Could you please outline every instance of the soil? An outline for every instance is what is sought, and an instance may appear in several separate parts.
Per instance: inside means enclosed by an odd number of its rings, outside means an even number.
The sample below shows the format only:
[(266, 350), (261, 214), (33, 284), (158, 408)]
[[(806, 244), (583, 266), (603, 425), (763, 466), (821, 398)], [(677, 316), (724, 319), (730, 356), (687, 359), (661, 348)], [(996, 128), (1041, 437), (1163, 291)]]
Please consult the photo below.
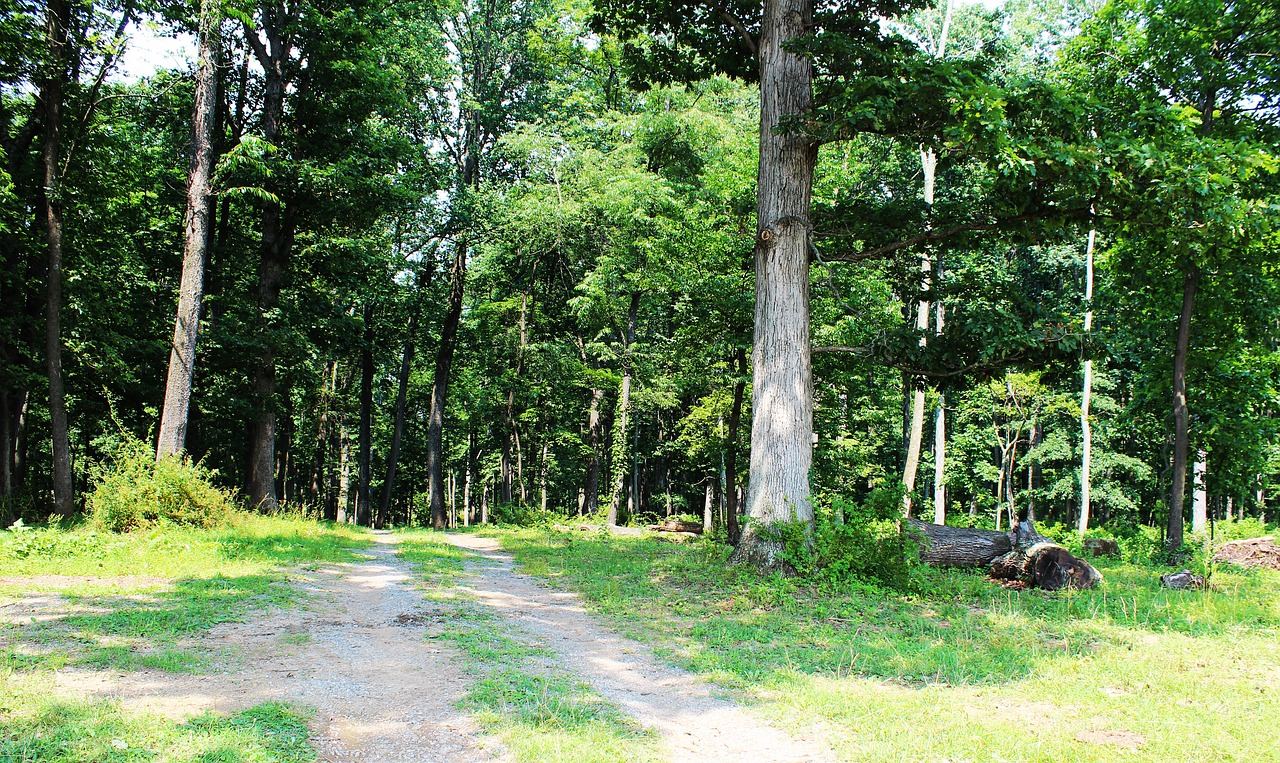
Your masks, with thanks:
[(620, 636), (599, 624), (584, 608), (577, 594), (546, 588), (528, 576), (514, 572), (512, 558), (492, 539), (460, 534), (447, 536), (450, 543), (478, 554), (465, 585), (481, 604), (491, 607), (513, 624), (537, 635), (556, 652), (564, 664), (639, 723), (658, 732), (670, 748), (672, 762), (762, 763), (830, 760), (825, 746), (812, 739), (797, 738), (773, 727), (735, 703), (712, 695), (707, 684), (688, 673), (657, 663), (646, 645)]
[[(432, 638), (448, 626), (444, 616), (411, 587), (409, 565), (394, 555), (395, 537), (381, 532), (361, 562), (327, 565), (304, 574), (296, 584), (311, 596), (306, 609), (270, 613), (247, 622), (220, 626), (186, 647), (218, 656), (212, 674), (187, 675), (148, 670), (132, 672), (65, 669), (57, 673), (57, 691), (66, 696), (115, 699), (127, 708), (159, 713), (178, 720), (207, 711), (230, 712), (268, 701), (290, 701), (316, 708), (312, 732), (322, 761), (467, 763), (507, 759), (504, 750), (486, 738), (457, 706), (469, 686), (458, 652)], [(450, 542), (474, 553), (461, 587), (501, 615), (510, 627), (524, 629), (553, 648), (561, 663), (646, 728), (654, 729), (666, 742), (672, 763), (712, 762), (792, 763), (829, 761), (828, 745), (784, 733), (731, 701), (713, 695), (708, 685), (693, 675), (659, 664), (646, 646), (615, 634), (588, 614), (576, 594), (551, 589), (514, 570), (512, 560), (495, 541), (468, 535), (449, 535)], [(23, 618), (61, 616), (56, 597), (31, 597), (15, 607)]]

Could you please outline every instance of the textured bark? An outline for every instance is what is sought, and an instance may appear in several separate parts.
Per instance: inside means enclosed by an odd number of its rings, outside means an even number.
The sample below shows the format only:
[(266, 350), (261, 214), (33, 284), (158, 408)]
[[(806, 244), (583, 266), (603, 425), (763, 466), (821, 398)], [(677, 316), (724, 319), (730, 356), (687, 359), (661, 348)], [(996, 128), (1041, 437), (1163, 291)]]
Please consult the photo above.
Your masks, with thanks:
[[(606, 522), (607, 526), (617, 526), (624, 503), (627, 498), (627, 465), (630, 398), (632, 382), (632, 370), (631, 347), (635, 340), (636, 326), (640, 296), (639, 292), (632, 292), (622, 355), (622, 378), (615, 417), (615, 427), (613, 443), (613, 483)], [(631, 496), (633, 500), (638, 500), (637, 491), (633, 473)], [(636, 467), (633, 461), (632, 470)]]
[(735, 546), (740, 542), (739, 508), (737, 478), (738, 434), (745, 391), (747, 364), (746, 352), (744, 348), (738, 348), (736, 358), (739, 377), (734, 389), (734, 394), (726, 437), (727, 442), (725, 456), (725, 475), (723, 483), (723, 491), (726, 503), (726, 524), (729, 543)]
[(374, 371), (373, 352), (374, 334), (372, 305), (366, 304), (363, 314), (364, 326), (361, 371), (359, 437), (357, 497), (356, 502), (355, 521), (358, 526), (369, 526), (371, 517), (371, 446), (372, 387)]
[(601, 449), (603, 441), (603, 429), (600, 408), (604, 393), (603, 389), (592, 388), (588, 414), (588, 436), (590, 452), (584, 483), (584, 491), (583, 504), (579, 514), (590, 516), (595, 514), (599, 507), (599, 480), (601, 468)]
[(204, 285), (204, 274), (211, 231), (211, 179), (213, 159), (213, 132), (218, 101), (217, 50), (219, 43), (218, 4), (213, 0), (202, 0), (198, 32), (198, 60), (192, 116), (191, 159), (188, 175), (182, 271), (165, 395), (161, 414), (157, 444), (157, 459), (182, 452), (185, 445)]
[(945, 398), (940, 395), (935, 413), (934, 432), (934, 524), (941, 525), (945, 524), (946, 510), (945, 467), (946, 431)]
[(46, 365), (49, 389), (50, 425), (52, 444), (53, 513), (65, 519), (74, 514), (74, 501), (65, 395), (61, 358), (60, 317), (62, 301), (62, 277), (63, 241), (60, 176), (62, 127), (61, 117), (70, 56), (68, 35), (72, 10), (67, 0), (49, 0), (46, 6), (46, 38), (48, 47), (50, 72), (41, 82), (39, 98), (44, 108), (44, 143), (42, 153), (44, 176), (44, 210), (48, 256), (46, 276), (45, 331)]
[(1101, 574), (1087, 562), (1071, 554), (1064, 548), (1054, 543), (1036, 531), (1031, 519), (1023, 519), (1016, 524), (1010, 534), (1013, 548), (1010, 552), (994, 559), (989, 567), (992, 577), (1049, 590), (1059, 590), (1064, 588), (1089, 589), (1102, 580)]
[(812, 461), (812, 377), (810, 351), (808, 258), (811, 232), (810, 211), (816, 145), (805, 135), (777, 130), (782, 118), (808, 113), (812, 105), (812, 62), (806, 57), (784, 50), (787, 43), (812, 31), (812, 0), (766, 0), (758, 48), (761, 108), (759, 142), (757, 234), (755, 248), (756, 288), (750, 482), (747, 503), (751, 520), (731, 558), (735, 563), (749, 563), (763, 571), (784, 568), (780, 541), (767, 530), (773, 525), (796, 521), (813, 531), (814, 517), (810, 496), (809, 474)]
[(1186, 368), (1189, 346), (1191, 322), (1200, 271), (1193, 265), (1185, 273), (1183, 297), (1174, 357), (1173, 384), (1173, 411), (1175, 430), (1172, 471), (1173, 477), (1166, 536), (1167, 547), (1172, 550), (1180, 549), (1184, 541), (1184, 504), (1188, 450), (1188, 414), (1186, 396)]
[(449, 300), (441, 331), (432, 392), (432, 404), (428, 424), (428, 436), (427, 449), (429, 485), (429, 502), (432, 519), (432, 526), (436, 529), (444, 529), (447, 521), (444, 488), (443, 455), (443, 428), (450, 374), (460, 320), (465, 286), (467, 249), (465, 239), (456, 243), (452, 268)]
[(961, 528), (926, 523), (914, 518), (908, 520), (909, 527), (924, 536), (926, 544), (921, 553), (921, 561), (936, 566), (965, 567), (983, 567), (989, 565), (992, 560), (1012, 550), (1012, 543), (1008, 533), (967, 528)]

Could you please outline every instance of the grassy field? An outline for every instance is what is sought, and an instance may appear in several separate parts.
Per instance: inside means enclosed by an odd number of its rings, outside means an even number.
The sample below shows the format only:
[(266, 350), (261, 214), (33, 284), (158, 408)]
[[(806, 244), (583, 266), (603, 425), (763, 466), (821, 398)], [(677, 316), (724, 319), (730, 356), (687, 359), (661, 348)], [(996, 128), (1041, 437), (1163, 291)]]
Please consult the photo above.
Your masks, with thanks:
[[(369, 541), (362, 531), (293, 519), (243, 516), (229, 526), (209, 531), (168, 527), (122, 535), (97, 532), (87, 527), (34, 529), (0, 534), (0, 615), (8, 615), (0, 626), (0, 761), (71, 763), (107, 761), (308, 761), (316, 758), (307, 738), (305, 711), (270, 702), (229, 717), (206, 715), (179, 724), (156, 716), (127, 712), (114, 703), (60, 698), (52, 690), (51, 671), (67, 666), (130, 671), (144, 668), (174, 672), (200, 672), (208, 668), (213, 656), (187, 648), (184, 642), (220, 623), (240, 621), (266, 608), (296, 606), (300, 594), (288, 585), (290, 570), (323, 562), (348, 560)], [(13, 617), (14, 612), (36, 611), (35, 617)]]
[(492, 531), (527, 571), (582, 594), (590, 607), (628, 635), (651, 645), (664, 658), (707, 676), (782, 725), (811, 724), (848, 761), (1280, 761), (1280, 573), (1218, 571), (1213, 591), (1173, 592), (1158, 588), (1158, 569), (1100, 560), (1106, 581), (1099, 589), (1081, 593), (1012, 592), (986, 582), (979, 573), (929, 571), (922, 595), (908, 596), (857, 584), (817, 586), (779, 577), (760, 580), (748, 571), (725, 566), (726, 548), (709, 542), (680, 545), (649, 539), (537, 530)]
[(524, 763), (650, 763), (664, 759), (656, 736), (639, 728), (637, 724), (558, 663), (552, 652), (533, 638), (503, 622), (497, 614), (479, 606), (457, 584), (461, 583), (466, 553), (444, 542), (438, 533), (427, 531), (403, 532), (398, 553), (415, 567), (426, 598), (437, 606), (443, 626), (438, 637), (460, 649), (476, 679), (465, 700), (465, 708), (472, 713), (486, 732), (500, 739), (515, 760)]

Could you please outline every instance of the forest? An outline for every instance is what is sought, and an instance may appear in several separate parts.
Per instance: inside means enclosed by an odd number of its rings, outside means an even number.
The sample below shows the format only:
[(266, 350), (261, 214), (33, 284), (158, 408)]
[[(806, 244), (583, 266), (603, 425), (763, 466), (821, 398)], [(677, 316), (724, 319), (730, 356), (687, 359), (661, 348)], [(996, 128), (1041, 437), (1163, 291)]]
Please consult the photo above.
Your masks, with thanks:
[[(7, 1), (3, 15), (0, 198), (4, 298), (0, 302), (0, 484), (7, 521), (74, 515), (122, 443), (143, 441), (163, 454), (187, 453), (255, 511), (289, 510), (365, 525), (447, 525), (595, 516), (617, 525), (683, 515), (737, 541), (741, 526), (831, 521), (899, 494), (905, 514), (1000, 530), (1022, 511), (1044, 522), (1131, 536), (1153, 527), (1171, 550), (1215, 520), (1276, 517), (1267, 502), (1277, 479), (1277, 158), (1276, 10), (1266, 2), (1013, 0), (999, 5), (842, 2), (819, 10), (796, 0), (803, 25), (777, 28), (755, 4), (650, 0), (360, 3)], [(190, 43), (190, 66), (126, 78), (116, 72), (132, 41), (169, 35)]]

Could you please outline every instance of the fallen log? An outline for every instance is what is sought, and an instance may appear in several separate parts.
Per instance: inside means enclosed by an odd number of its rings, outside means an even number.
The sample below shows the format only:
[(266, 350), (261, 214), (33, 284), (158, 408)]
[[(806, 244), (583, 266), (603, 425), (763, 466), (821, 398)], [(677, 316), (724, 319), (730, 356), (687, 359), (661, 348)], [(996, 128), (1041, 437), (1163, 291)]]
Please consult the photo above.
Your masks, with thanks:
[(681, 520), (673, 518), (667, 518), (657, 524), (647, 526), (647, 530), (658, 532), (696, 534), (700, 534), (704, 531), (701, 523)]
[(988, 567), (993, 578), (1006, 581), (1016, 581), (1047, 590), (1057, 590), (1067, 587), (1082, 589), (1090, 588), (1102, 579), (1100, 573), (1089, 564), (1037, 532), (1030, 520), (1021, 521), (1011, 533), (934, 525), (910, 518), (909, 528), (924, 537), (925, 543), (921, 551), (921, 561), (936, 566), (967, 567)]
[(910, 529), (922, 535), (926, 542), (921, 551), (920, 559), (930, 565), (952, 567), (986, 567), (994, 559), (1013, 550), (1009, 534), (995, 531), (931, 524), (911, 517), (908, 521)]

